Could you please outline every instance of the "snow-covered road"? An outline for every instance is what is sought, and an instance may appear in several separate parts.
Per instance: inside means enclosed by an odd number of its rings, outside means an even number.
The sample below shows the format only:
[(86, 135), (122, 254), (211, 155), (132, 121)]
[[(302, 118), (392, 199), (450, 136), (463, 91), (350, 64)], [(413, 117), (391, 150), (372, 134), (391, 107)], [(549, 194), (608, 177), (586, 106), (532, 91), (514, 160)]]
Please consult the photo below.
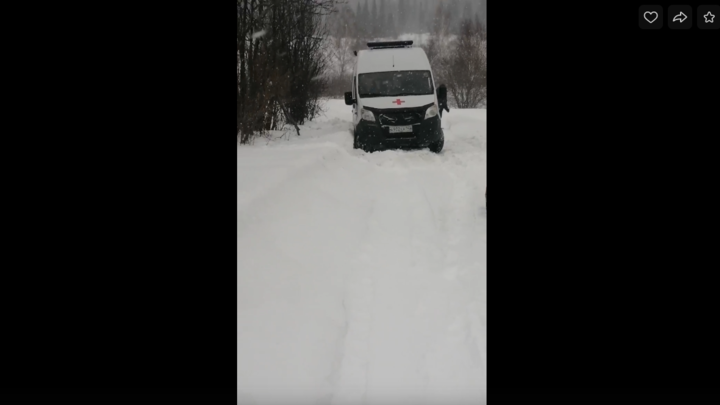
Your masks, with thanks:
[(445, 148), (439, 156), (428, 151), (386, 151), (369, 154), (352, 148), (350, 109), (340, 100), (329, 100), (326, 116), (301, 127), (302, 136), (289, 135), (289, 140), (257, 140), (254, 146), (238, 146), (238, 397), (241, 404), (482, 404), (486, 403), (486, 215), (484, 192), (486, 187), (486, 109), (454, 110), (444, 115)]

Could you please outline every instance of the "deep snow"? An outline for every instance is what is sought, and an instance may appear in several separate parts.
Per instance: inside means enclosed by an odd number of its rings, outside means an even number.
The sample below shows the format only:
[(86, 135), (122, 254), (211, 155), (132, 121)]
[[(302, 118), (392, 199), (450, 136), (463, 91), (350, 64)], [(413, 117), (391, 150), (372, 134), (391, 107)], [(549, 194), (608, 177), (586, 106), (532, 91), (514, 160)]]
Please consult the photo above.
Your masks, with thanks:
[(253, 146), (238, 145), (238, 402), (244, 404), (486, 404), (486, 212), (484, 194), (486, 186), (486, 109), (457, 110), (444, 114), (445, 148), (439, 156), (426, 150), (366, 153), (352, 148), (350, 108), (340, 100), (328, 100), (326, 116), (302, 126), (299, 138), (292, 129), (282, 140), (257, 140)]

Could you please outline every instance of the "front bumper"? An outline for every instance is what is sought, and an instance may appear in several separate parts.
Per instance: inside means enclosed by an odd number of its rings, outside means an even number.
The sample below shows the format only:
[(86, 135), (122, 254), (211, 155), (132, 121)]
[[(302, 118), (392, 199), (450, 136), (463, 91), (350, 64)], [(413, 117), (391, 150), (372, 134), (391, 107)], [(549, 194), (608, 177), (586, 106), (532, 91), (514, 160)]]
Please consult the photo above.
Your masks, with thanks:
[(411, 147), (424, 148), (442, 139), (443, 135), (440, 117), (436, 116), (431, 118), (425, 119), (418, 123), (412, 125), (412, 133), (408, 132), (404, 133), (389, 133), (389, 125), (381, 125), (377, 118), (379, 113), (374, 112), (376, 118), (375, 122), (361, 120), (355, 128), (355, 133), (359, 146), (365, 149), (377, 149), (392, 148)]
[(389, 126), (363, 120), (355, 127), (355, 134), (358, 138), (358, 144), (365, 149), (375, 149), (399, 147), (414, 147), (423, 148), (440, 140), (443, 135), (439, 117), (433, 117), (425, 120), (418, 124), (412, 125), (413, 132), (403, 132), (392, 134), (390, 133)]

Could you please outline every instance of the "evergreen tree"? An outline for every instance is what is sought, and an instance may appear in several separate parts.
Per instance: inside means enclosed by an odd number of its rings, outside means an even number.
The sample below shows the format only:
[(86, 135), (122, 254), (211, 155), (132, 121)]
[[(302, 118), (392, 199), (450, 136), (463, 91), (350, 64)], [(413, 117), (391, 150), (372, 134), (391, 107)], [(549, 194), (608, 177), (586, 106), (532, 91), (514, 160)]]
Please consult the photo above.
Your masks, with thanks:
[(446, 22), (447, 20), (447, 29), (449, 33), (455, 34), (459, 34), (459, 24), (455, 24), (455, 17), (459, 14), (455, 8), (457, 4), (456, 0), (447, 0), (449, 1), (444, 7)]
[(373, 0), (372, 6), (371, 17), (370, 31), (372, 37), (377, 37), (379, 28), (378, 19), (377, 0)]
[(385, 4), (385, 0), (380, 0), (380, 6), (378, 19), (379, 23), (378, 35), (382, 37), (386, 37), (388, 33), (386, 9)]
[(421, 3), (421, 7), (418, 11), (417, 18), (418, 28), (420, 33), (426, 32), (428, 31), (426, 23), (427, 9), (427, 5), (424, 0)]
[(361, 12), (362, 12), (361, 6), (359, 0), (356, 6), (356, 7), (353, 20), (354, 29), (353, 30), (354, 34), (354, 38), (358, 38), (360, 35), (361, 28), (360, 23)]
[(412, 0), (406, 3), (406, 17), (405, 15), (406, 22), (406, 26), (405, 28), (408, 33), (412, 33), (415, 32), (416, 15), (415, 10), (416, 12), (416, 0)]
[(388, 25), (387, 23), (388, 31), (388, 35), (393, 38), (397, 38), (398, 35), (395, 23), (392, 11), (388, 16)]
[(406, 12), (405, 21), (405, 31), (409, 33), (414, 32), (414, 17), (413, 19), (415, 8), (415, 0), (405, 0), (405, 14)]
[(368, 9), (368, 0), (365, 0), (362, 8), (361, 13), (359, 20), (360, 31), (361, 37), (365, 38), (369, 35), (368, 22), (369, 22)]
[(464, 3), (463, 13), (462, 14), (463, 18), (468, 18), (468, 20), (472, 14), (473, 16), (471, 2), (466, 0)]
[(447, 33), (450, 34), (450, 33), (454, 33), (453, 28), (452, 21), (453, 23), (451, 16), (450, 16), (453, 4), (452, 5), (452, 0), (446, 0), (443, 5), (443, 20), (445, 24), (445, 28)]
[(434, 15), (432, 27), (432, 32), (436, 34), (440, 34), (442, 30), (443, 14), (444, 13), (443, 6), (443, 2), (442, 4), (441, 2), (437, 4)]
[(355, 19), (355, 15), (351, 8), (346, 4), (344, 8), (344, 13), (343, 24), (345, 29), (345, 33), (344, 38), (350, 38), (354, 36), (354, 32), (355, 25), (354, 23)]
[(480, 0), (479, 4), (478, 4), (480, 19), (480, 21), (484, 27), (487, 25), (487, 20), (486, 16), (487, 10), (487, 4), (486, 0)]
[(437, 5), (433, 0), (429, 0), (428, 3), (428, 7), (426, 11), (427, 27), (429, 32), (432, 32), (434, 22), (435, 18), (434, 11)]

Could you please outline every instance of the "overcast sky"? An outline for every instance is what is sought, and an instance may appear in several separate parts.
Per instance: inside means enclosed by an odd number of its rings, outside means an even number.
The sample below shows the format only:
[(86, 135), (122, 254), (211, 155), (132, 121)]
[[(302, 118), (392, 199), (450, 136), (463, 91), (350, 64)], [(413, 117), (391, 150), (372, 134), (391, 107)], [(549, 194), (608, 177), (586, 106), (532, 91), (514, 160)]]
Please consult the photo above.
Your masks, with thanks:
[[(363, 4), (365, 0), (348, 0), (348, 4), (350, 5), (354, 8), (356, 4), (360, 1)], [(478, 4), (478, 5), (482, 4), (486, 4), (487, 0), (473, 0), (473, 2)], [(429, 0), (432, 2), (445, 1), (449, 1), (447, 0)], [(387, 2), (396, 2), (399, 0), (384, 0)], [(407, 0), (410, 1), (429, 1), (427, 0)], [(368, 4), (372, 4), (372, 0), (368, 0)], [(380, 1), (381, 0), (377, 0), (379, 4)]]
[[(487, 0), (472, 0), (473, 6), (473, 10), (477, 10), (479, 8), (486, 9)], [(452, 0), (407, 0), (411, 2), (420, 1), (424, 1), (430, 4), (435, 4), (438, 2), (449, 2)], [(364, 0), (348, 0), (348, 5), (350, 5), (354, 10), (358, 2), (363, 3), (366, 1)], [(386, 6), (390, 3), (397, 3), (399, 0), (385, 0)], [(373, 0), (367, 0), (370, 7), (372, 4)], [(376, 0), (379, 6), (380, 0)], [(485, 14), (481, 10), (481, 15)]]

